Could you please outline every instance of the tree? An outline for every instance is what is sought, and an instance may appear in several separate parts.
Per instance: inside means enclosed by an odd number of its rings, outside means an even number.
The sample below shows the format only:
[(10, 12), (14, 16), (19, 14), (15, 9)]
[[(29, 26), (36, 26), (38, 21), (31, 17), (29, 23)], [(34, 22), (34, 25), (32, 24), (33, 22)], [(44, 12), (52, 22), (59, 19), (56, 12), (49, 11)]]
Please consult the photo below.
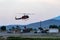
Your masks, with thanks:
[(60, 24), (58, 28), (59, 30), (60, 32)]
[(31, 31), (34, 29), (32, 28), (27, 28)]
[(3, 31), (6, 31), (6, 26), (1, 26), (1, 30)]
[(44, 28), (40, 27), (37, 29), (44, 30), (42, 29)]
[(21, 32), (21, 28), (17, 25), (15, 31), (16, 32)]
[(20, 28), (17, 24), (16, 29), (19, 30), (20, 30)]
[(15, 29), (14, 25), (12, 28), (13, 32)]
[(15, 33), (15, 28), (14, 25), (11, 29), (12, 32)]
[(50, 25), (49, 28), (58, 28), (58, 26), (56, 25)]
[(24, 26), (24, 30), (25, 29), (28, 27)]

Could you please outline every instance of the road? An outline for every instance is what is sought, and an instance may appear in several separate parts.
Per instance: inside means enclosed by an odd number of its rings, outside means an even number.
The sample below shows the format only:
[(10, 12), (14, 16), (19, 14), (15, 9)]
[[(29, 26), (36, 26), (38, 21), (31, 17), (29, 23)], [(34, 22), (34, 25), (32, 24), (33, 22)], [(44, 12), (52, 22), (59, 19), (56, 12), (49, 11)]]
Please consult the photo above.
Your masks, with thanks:
[(0, 37), (5, 37), (3, 38), (12, 37), (18, 37), (29, 38), (60, 38), (60, 33), (53, 34), (52, 32), (52, 34), (46, 33), (0, 33)]

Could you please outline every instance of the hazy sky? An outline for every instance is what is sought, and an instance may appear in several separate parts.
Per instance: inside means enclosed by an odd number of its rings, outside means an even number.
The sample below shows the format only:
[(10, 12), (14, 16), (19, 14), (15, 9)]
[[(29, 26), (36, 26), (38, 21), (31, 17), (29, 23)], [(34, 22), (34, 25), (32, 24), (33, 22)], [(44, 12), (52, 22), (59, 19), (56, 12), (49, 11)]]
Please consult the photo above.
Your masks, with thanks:
[[(60, 0), (0, 0), (0, 25), (4, 25), (15, 24), (27, 24), (37, 22), (41, 20), (43, 21), (44, 20), (50, 19), (56, 16), (59, 16), (60, 14)], [(33, 12), (33, 15), (29, 15), (30, 17), (27, 21), (21, 20), (17, 21), (13, 18), (19, 13), (31, 13), (32, 14)], [(22, 14), (19, 14), (19, 16), (22, 16)]]

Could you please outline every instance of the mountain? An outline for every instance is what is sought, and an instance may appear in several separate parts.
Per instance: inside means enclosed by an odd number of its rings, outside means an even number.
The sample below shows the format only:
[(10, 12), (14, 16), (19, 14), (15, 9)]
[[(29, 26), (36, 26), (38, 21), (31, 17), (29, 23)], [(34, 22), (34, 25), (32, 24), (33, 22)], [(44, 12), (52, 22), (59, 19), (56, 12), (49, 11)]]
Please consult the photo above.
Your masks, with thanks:
[(5, 27), (8, 29), (12, 29), (10, 28), (15, 27), (16, 29), (16, 26), (18, 26), (22, 29), (23, 29), (25, 25), (8, 25)]
[[(33, 23), (26, 25), (18, 25), (19, 27), (23, 28), (25, 26), (28, 28), (36, 28), (40, 27), (40, 23), (41, 25), (41, 27), (44, 28), (49, 28), (49, 25), (54, 25), (52, 24), (59, 26), (60, 24), (60, 16), (56, 17), (55, 17), (51, 19), (40, 22)], [(7, 25), (7, 29), (14, 27), (12, 26), (16, 27), (17, 25)]]
[(56, 17), (52, 19), (59, 20), (60, 20), (60, 16)]
[(40, 22), (42, 23), (38, 22), (34, 23), (28, 25), (28, 27), (31, 27), (36, 28), (40, 27), (40, 23), (41, 25), (41, 27), (44, 28), (49, 28), (49, 25), (55, 25), (59, 26), (60, 24), (60, 16), (56, 17), (55, 17), (51, 19)]

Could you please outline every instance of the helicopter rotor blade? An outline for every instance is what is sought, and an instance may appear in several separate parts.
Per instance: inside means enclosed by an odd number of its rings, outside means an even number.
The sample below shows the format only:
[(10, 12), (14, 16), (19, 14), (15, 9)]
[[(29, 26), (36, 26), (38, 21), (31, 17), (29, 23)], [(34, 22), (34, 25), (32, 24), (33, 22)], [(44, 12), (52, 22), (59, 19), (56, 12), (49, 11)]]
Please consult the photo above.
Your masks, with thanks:
[(30, 15), (34, 15), (34, 13), (16, 13), (19, 14)]

